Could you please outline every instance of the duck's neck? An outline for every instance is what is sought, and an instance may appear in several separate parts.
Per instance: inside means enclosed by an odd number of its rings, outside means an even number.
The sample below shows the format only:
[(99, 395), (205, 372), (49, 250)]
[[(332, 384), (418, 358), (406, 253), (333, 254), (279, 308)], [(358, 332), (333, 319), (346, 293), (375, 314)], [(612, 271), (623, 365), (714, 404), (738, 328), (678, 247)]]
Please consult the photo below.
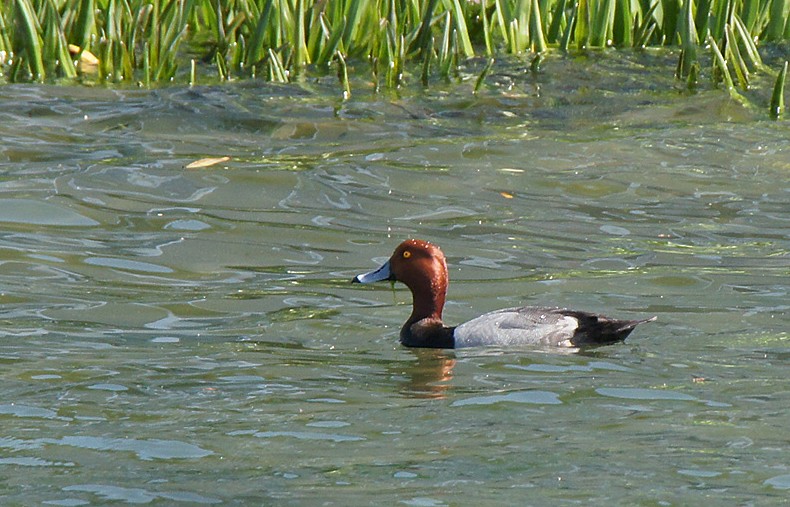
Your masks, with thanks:
[(400, 335), (401, 341), (405, 346), (419, 347), (454, 348), (453, 329), (444, 325), (442, 319), (442, 313), (446, 298), (447, 276), (446, 271), (441, 271), (419, 283), (410, 285), (413, 299), (413, 307), (411, 315), (403, 326)]
[(445, 303), (448, 280), (446, 269), (438, 269), (433, 273), (419, 280), (415, 280), (407, 284), (412, 294), (413, 302), (412, 312), (406, 324), (410, 325), (416, 322), (427, 318), (441, 322), (443, 308)]
[(413, 324), (418, 321), (428, 318), (440, 321), (442, 320), (442, 312), (445, 301), (445, 295), (443, 291), (433, 293), (430, 287), (422, 289), (412, 290), (413, 302), (413, 307), (411, 315), (407, 321), (407, 325)]

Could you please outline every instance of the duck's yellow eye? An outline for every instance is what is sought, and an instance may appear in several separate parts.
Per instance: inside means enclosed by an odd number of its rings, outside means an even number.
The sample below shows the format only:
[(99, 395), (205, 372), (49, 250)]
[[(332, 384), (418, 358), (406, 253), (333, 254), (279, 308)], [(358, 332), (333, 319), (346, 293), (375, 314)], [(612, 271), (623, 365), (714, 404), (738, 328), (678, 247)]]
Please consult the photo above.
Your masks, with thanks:
[(407, 259), (411, 257), (411, 252), (407, 250), (403, 252), (403, 258)]

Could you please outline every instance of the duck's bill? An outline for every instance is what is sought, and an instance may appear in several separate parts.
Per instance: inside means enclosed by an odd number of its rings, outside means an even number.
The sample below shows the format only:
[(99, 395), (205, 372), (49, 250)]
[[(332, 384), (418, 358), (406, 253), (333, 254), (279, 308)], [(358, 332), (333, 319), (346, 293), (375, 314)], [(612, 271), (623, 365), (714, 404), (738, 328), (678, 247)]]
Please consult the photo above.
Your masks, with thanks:
[(366, 284), (386, 280), (394, 280), (390, 267), (390, 263), (388, 261), (376, 270), (363, 274), (357, 275), (352, 281), (352, 283), (361, 283)]

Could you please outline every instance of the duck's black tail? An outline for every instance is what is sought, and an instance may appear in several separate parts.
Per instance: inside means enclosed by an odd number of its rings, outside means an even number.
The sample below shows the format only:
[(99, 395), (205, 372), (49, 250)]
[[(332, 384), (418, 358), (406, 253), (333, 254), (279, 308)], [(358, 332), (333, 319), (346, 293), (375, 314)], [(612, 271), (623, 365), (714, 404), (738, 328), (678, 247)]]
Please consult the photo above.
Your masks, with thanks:
[(604, 345), (620, 341), (624, 341), (637, 325), (657, 320), (656, 316), (644, 319), (632, 320), (626, 320), (614, 319), (607, 317), (586, 312), (574, 311), (567, 311), (566, 315), (572, 316), (578, 320), (579, 326), (571, 341), (573, 345), (578, 347), (587, 346)]

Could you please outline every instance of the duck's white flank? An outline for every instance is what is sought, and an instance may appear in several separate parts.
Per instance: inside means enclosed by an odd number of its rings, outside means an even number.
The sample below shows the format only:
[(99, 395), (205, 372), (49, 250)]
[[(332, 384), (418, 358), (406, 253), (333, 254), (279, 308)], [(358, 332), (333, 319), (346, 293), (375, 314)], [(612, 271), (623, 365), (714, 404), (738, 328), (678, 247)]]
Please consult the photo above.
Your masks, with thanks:
[(559, 314), (552, 308), (515, 307), (498, 310), (483, 315), (458, 326), (454, 332), (455, 348), (482, 346), (485, 345), (492, 346), (546, 345), (572, 347), (571, 339), (579, 326), (579, 320), (572, 316)]

